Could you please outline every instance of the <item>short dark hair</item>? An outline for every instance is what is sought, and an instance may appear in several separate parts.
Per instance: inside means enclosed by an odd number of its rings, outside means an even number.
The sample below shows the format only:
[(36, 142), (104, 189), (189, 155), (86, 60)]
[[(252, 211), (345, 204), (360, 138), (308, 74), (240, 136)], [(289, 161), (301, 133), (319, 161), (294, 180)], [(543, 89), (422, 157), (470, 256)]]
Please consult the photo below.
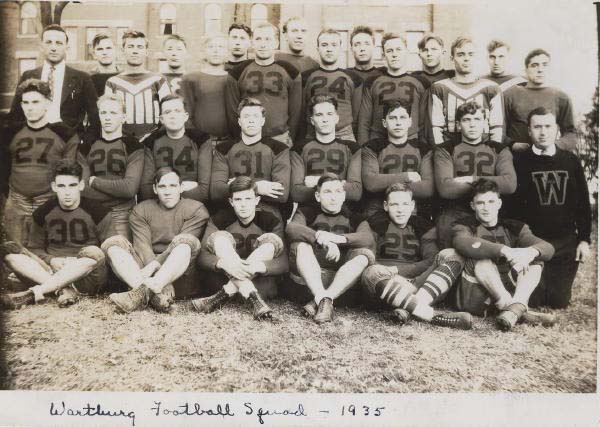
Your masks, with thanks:
[(471, 37), (465, 36), (458, 36), (453, 42), (451, 46), (451, 56), (455, 56), (454, 55), (455, 50), (461, 47), (466, 44), (470, 44), (468, 43), (474, 44), (474, 43)]
[(246, 25), (239, 23), (234, 23), (230, 25), (228, 30), (228, 34), (230, 34), (232, 30), (237, 29), (238, 29), (242, 30), (247, 33), (250, 38), (252, 37), (252, 30)]
[(540, 47), (529, 52), (526, 56), (524, 60), (525, 67), (529, 67), (528, 66), (532, 58), (536, 56), (543, 55), (547, 56), (550, 60), (552, 58), (551, 57), (550, 53)]
[(304, 21), (304, 18), (303, 18), (299, 16), (293, 16), (286, 20), (282, 27), (282, 31), (285, 35), (286, 34), (288, 30), (288, 26), (290, 22), (297, 21)]
[(465, 115), (470, 114), (476, 114), (479, 110), (483, 111), (483, 107), (479, 103), (475, 101), (469, 101), (459, 106), (456, 111), (455, 120), (460, 121)]
[(92, 48), (95, 49), (95, 48), (100, 42), (101, 41), (107, 39), (112, 41), (111, 37), (108, 34), (104, 33), (99, 33), (95, 35), (92, 41)]
[(336, 98), (331, 96), (332, 95), (325, 95), (321, 94), (319, 95), (315, 95), (310, 98), (309, 105), (309, 116), (313, 116), (313, 108), (318, 104), (325, 103), (329, 103), (333, 105), (336, 111), (338, 110), (338, 103)]
[(234, 193), (249, 190), (253, 190), (256, 196), (258, 195), (256, 182), (248, 176), (241, 175), (234, 178), (228, 185), (228, 191), (230, 199)]
[(248, 107), (252, 107), (257, 106), (261, 108), (262, 113), (263, 117), (265, 116), (266, 112), (266, 111), (261, 101), (255, 98), (250, 97), (246, 97), (241, 100), (241, 101), (238, 106), (237, 112), (238, 116), (239, 117), (243, 108)]
[(487, 48), (488, 53), (492, 53), (495, 50), (501, 47), (506, 47), (508, 51), (509, 49), (510, 51), (510, 46), (505, 42), (501, 40), (493, 39), (488, 43)]
[(324, 183), (332, 181), (344, 181), (339, 176), (335, 174), (330, 172), (325, 172), (319, 179), (316, 186), (316, 191), (319, 191)]
[(187, 48), (187, 44), (185, 40), (181, 35), (175, 34), (170, 34), (165, 37), (163, 41), (163, 47), (165, 46), (168, 41), (173, 40), (178, 41), (183, 43), (186, 48)]
[(52, 98), (52, 94), (51, 89), (48, 83), (38, 79), (31, 78), (24, 81), (17, 87), (16, 91), (16, 95), (21, 99), (23, 94), (29, 92), (37, 92), (44, 96), (46, 99), (51, 100)]
[(473, 187), (471, 193), (471, 201), (479, 194), (483, 194), (488, 192), (492, 192), (496, 193), (500, 196), (499, 188), (496, 182), (490, 180), (485, 178), (480, 178), (472, 184)]
[(527, 125), (530, 126), (531, 122), (533, 116), (542, 116), (550, 114), (554, 116), (556, 122), (556, 115), (551, 111), (545, 107), (537, 107), (530, 112), (527, 117)]
[(352, 45), (353, 39), (357, 34), (365, 34), (369, 35), (374, 41), (374, 32), (372, 28), (368, 26), (362, 25), (361, 25), (354, 27), (354, 28), (351, 33), (350, 38), (350, 45)]
[(57, 24), (51, 24), (45, 27), (44, 27), (41, 34), (41, 38), (43, 39), (44, 34), (48, 31), (57, 31), (61, 32), (65, 34), (66, 40), (68, 43), (68, 35), (63, 27)]
[(137, 38), (141, 38), (145, 39), (145, 43), (147, 48), (148, 46), (148, 40), (143, 32), (136, 30), (128, 30), (123, 34), (122, 39), (122, 46), (125, 47), (126, 41), (126, 39), (130, 38), (133, 39)]
[(405, 109), (410, 118), (411, 114), (411, 105), (398, 99), (393, 99), (391, 100), (384, 101), (383, 106), (383, 118), (386, 118), (389, 113), (398, 108), (402, 108)]
[(163, 104), (169, 101), (177, 100), (181, 101), (185, 109), (185, 102), (183, 98), (181, 96), (173, 94), (169, 94), (162, 98), (159, 103), (160, 112), (162, 113), (162, 110)]
[(78, 180), (81, 180), (83, 175), (83, 169), (81, 165), (76, 161), (72, 159), (60, 159), (55, 165), (53, 169), (53, 180), (60, 175), (64, 175), (73, 176), (78, 178)]
[(394, 39), (401, 39), (401, 40), (406, 48), (407, 47), (407, 43), (406, 39), (402, 34), (395, 32), (388, 32), (383, 35), (381, 42), (382, 49), (385, 49), (385, 45), (387, 41)]
[(163, 166), (156, 170), (155, 174), (153, 176), (153, 181), (154, 185), (157, 185), (164, 176), (170, 173), (174, 173), (178, 176), (180, 183), (181, 181), (181, 176), (178, 170), (171, 166)]
[(319, 33), (316, 39), (317, 41), (317, 46), (319, 42), (319, 38), (324, 34), (330, 34), (337, 35), (340, 39), (340, 43), (342, 38), (342, 37), (340, 33), (336, 30), (331, 28), (323, 28)]
[(422, 37), (418, 43), (417, 47), (418, 47), (419, 51), (423, 50), (428, 41), (433, 40), (439, 43), (442, 48), (444, 47), (444, 43), (443, 39), (439, 36), (432, 33), (427, 33)]
[(399, 182), (390, 185), (386, 188), (385, 193), (385, 200), (387, 201), (390, 194), (394, 192), (407, 192), (411, 194), (411, 198), (412, 198), (413, 192), (406, 184)]

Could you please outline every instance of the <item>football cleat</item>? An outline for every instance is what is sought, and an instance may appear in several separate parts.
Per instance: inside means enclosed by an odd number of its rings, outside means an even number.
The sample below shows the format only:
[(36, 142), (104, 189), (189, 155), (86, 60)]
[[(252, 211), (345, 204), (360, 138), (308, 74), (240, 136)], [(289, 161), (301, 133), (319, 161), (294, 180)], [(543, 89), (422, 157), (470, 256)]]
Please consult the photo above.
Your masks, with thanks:
[(17, 309), (24, 305), (34, 304), (35, 300), (33, 291), (29, 289), (29, 290), (21, 292), (16, 293), (4, 294), (0, 295), (0, 301), (3, 307), (10, 309)]
[(395, 308), (392, 313), (395, 317), (400, 325), (407, 324), (410, 319), (410, 314), (407, 310), (400, 308)]
[(314, 299), (309, 302), (303, 306), (303, 312), (306, 317), (313, 317), (317, 314), (318, 307)]
[(472, 327), (472, 317), (470, 313), (464, 312), (450, 312), (436, 315), (432, 318), (431, 322), (433, 325), (465, 330), (470, 330)]
[(229, 299), (229, 295), (224, 289), (220, 289), (218, 292), (208, 297), (200, 298), (192, 300), (192, 305), (198, 312), (207, 314), (212, 312), (221, 306)]
[(58, 296), (57, 301), (59, 307), (64, 308), (71, 305), (75, 304), (78, 300), (79, 296), (75, 290), (70, 287), (65, 287), (58, 292)]
[(512, 303), (496, 317), (496, 325), (498, 329), (505, 332), (510, 331), (516, 324), (519, 320), (526, 312), (527, 308), (524, 304), (518, 303)]
[(270, 307), (266, 304), (259, 294), (255, 291), (250, 293), (248, 298), (253, 308), (253, 312), (254, 318), (258, 320), (267, 319), (272, 319), (272, 311)]
[(110, 300), (124, 313), (130, 313), (136, 310), (143, 309), (148, 305), (152, 292), (144, 285), (140, 285), (140, 286), (127, 292), (117, 293), (113, 293), (109, 295)]
[(322, 298), (318, 306), (317, 314), (314, 317), (314, 321), (319, 324), (333, 321), (334, 315), (334, 311), (333, 302), (331, 298), (326, 297)]
[(173, 302), (174, 290), (172, 284), (167, 284), (160, 293), (151, 292), (151, 296), (149, 301), (149, 305), (154, 309), (159, 312), (168, 312), (170, 309)]
[(14, 293), (15, 292), (20, 292), (28, 290), (31, 286), (24, 283), (13, 273), (11, 273), (6, 276), (5, 285), (7, 289)]

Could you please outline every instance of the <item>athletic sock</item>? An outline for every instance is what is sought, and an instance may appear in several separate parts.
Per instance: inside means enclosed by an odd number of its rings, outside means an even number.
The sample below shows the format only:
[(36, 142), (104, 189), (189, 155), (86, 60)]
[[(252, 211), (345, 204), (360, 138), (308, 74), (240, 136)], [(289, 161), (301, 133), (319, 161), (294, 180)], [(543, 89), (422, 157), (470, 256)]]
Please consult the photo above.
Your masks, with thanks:
[(438, 300), (441, 296), (446, 294), (457, 279), (461, 272), (461, 263), (454, 261), (448, 261), (441, 264), (430, 273), (422, 287), (419, 289), (423, 289), (431, 298), (430, 304), (434, 301)]
[(400, 280), (393, 276), (391, 279), (378, 282), (375, 287), (377, 296), (390, 305), (395, 308), (406, 308), (406, 304), (408, 297), (414, 293), (416, 289), (412, 284), (404, 279)]

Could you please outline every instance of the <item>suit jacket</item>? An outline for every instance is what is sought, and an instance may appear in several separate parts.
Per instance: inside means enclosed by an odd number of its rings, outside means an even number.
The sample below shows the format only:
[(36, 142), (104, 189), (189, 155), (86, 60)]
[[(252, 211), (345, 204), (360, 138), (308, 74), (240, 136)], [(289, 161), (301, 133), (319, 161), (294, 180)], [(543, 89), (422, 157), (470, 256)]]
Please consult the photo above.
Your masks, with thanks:
[[(65, 72), (62, 89), (60, 113), (62, 122), (75, 129), (81, 138), (86, 141), (89, 139), (93, 142), (96, 137), (100, 135), (100, 124), (96, 102), (98, 97), (93, 82), (88, 74), (68, 66), (65, 66)], [(15, 95), (9, 115), (10, 120), (15, 121), (24, 121), (25, 119), (23, 111), (20, 105), (20, 101)], [(31, 78), (41, 79), (42, 67), (24, 72), (19, 81), (19, 84), (25, 80)], [(84, 124), (86, 113), (88, 125), (86, 130)]]

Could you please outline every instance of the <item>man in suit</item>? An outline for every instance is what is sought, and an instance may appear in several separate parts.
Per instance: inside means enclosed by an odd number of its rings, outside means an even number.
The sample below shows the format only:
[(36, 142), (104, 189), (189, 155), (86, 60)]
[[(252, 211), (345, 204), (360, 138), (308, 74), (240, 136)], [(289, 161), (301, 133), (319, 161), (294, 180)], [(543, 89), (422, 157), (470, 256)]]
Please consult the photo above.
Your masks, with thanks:
[[(58, 25), (53, 24), (45, 27), (42, 33), (41, 51), (44, 58), (44, 64), (40, 67), (24, 72), (20, 79), (19, 83), (31, 78), (36, 78), (49, 83), (52, 91), (52, 102), (48, 110), (48, 118), (50, 123), (62, 121), (69, 126), (75, 129), (84, 140), (91, 138), (91, 143), (99, 132), (100, 126), (96, 104), (97, 96), (92, 80), (88, 74), (65, 65), (65, 59), (68, 37), (64, 29)], [(9, 117), (13, 120), (25, 121), (19, 98), (15, 95)], [(84, 129), (84, 121), (87, 112), (87, 129)]]

